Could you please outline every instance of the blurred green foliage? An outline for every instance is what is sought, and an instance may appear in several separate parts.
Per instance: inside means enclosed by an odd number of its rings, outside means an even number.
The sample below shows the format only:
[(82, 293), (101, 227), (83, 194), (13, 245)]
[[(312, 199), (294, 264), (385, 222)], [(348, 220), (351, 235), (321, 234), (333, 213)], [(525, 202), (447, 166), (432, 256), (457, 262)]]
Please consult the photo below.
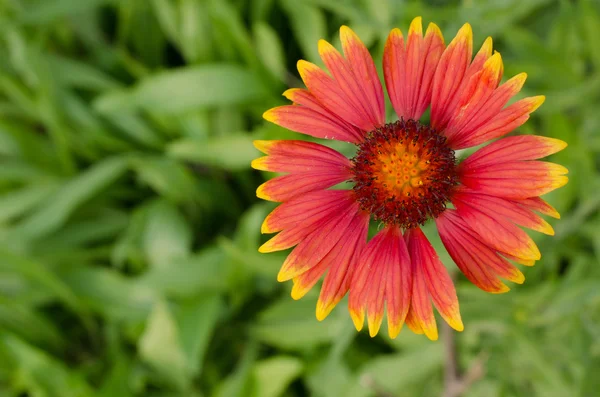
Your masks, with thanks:
[(466, 330), (457, 336), (459, 366), (466, 368), (481, 351), (488, 355), (485, 376), (470, 387), (466, 396), (597, 396), (600, 389), (600, 51), (600, 2), (593, 0), (402, 1), (389, 0), (0, 0), (0, 396), (212, 396), (216, 397), (341, 396), (438, 396), (442, 389), (443, 345), (405, 331), (394, 342), (382, 335), (373, 340), (354, 331), (343, 302), (322, 324), (314, 320), (315, 292), (297, 302), (288, 297), (290, 286), (274, 281), (283, 254), (258, 255), (261, 219), (275, 206), (255, 199), (254, 188), (268, 176), (249, 169), (249, 162), (257, 155), (251, 140), (300, 137), (260, 120), (263, 110), (284, 102), (280, 95), (286, 87), (300, 85), (294, 64), (299, 57), (318, 62), (316, 41), (322, 37), (338, 42), (337, 30), (342, 23), (353, 27), (373, 52), (379, 66), (384, 41), (391, 27), (405, 28), (417, 14), (440, 25), (448, 41), (464, 21), (472, 22), (477, 46), (490, 34), (504, 57), (507, 77), (525, 70), (530, 75), (523, 95), (547, 94), (547, 102), (521, 130), (567, 140), (569, 148), (552, 159), (570, 168), (571, 183), (547, 198), (563, 214), (554, 237), (535, 235), (544, 257), (536, 267), (525, 269), (527, 283), (500, 297), (479, 291), (459, 276), (458, 291)]

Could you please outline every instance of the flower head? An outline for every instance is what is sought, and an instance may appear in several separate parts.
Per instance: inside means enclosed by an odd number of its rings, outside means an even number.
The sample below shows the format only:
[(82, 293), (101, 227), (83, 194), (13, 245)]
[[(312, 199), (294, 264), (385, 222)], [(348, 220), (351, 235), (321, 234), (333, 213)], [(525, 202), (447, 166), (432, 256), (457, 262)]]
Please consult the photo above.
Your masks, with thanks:
[[(412, 21), (406, 39), (398, 28), (388, 36), (383, 57), (383, 73), (387, 92), (398, 119), (386, 123), (384, 91), (369, 51), (350, 28), (343, 26), (339, 32), (344, 55), (322, 39), (317, 47), (329, 74), (310, 62), (298, 61), (298, 69), (307, 89), (290, 89), (283, 94), (294, 104), (270, 109), (263, 118), (291, 130), (319, 138), (340, 140), (356, 145), (356, 154), (351, 160), (322, 144), (303, 141), (255, 141), (256, 147), (267, 155), (252, 162), (255, 169), (284, 173), (258, 187), (258, 197), (282, 203), (263, 221), (262, 233), (280, 232), (258, 249), (265, 253), (295, 247), (282, 265), (278, 281), (293, 280), (292, 298), (299, 299), (325, 274), (317, 306), (317, 319), (323, 319), (349, 291), (349, 311), (357, 329), (363, 328), (366, 314), (370, 335), (377, 335), (386, 312), (389, 336), (396, 337), (405, 323), (414, 331), (436, 340), (437, 330), (432, 303), (445, 321), (456, 330), (463, 330), (454, 284), (420, 226), (434, 220), (442, 241), (452, 259), (469, 280), (485, 291), (499, 293), (510, 290), (501, 279), (522, 284), (524, 276), (514, 264), (531, 265), (542, 256), (534, 242), (520, 227), (553, 235), (553, 229), (539, 214), (558, 217), (558, 213), (539, 197), (567, 183), (565, 167), (537, 160), (562, 150), (567, 145), (560, 140), (528, 135), (501, 138), (524, 123), (544, 101), (544, 96), (530, 97), (507, 104), (523, 87), (526, 77), (523, 72), (501, 84), (503, 65), (500, 53), (492, 53), (492, 38), (487, 38), (473, 58), (471, 27), (466, 23), (446, 47), (439, 28), (431, 23), (423, 35), (421, 17)], [(455, 151), (495, 140), (458, 162)], [(371, 220), (384, 226), (369, 240), (368, 228)], [(428, 123), (421, 119), (426, 109), (431, 109)], [(349, 182), (344, 189), (331, 189), (342, 182)]]

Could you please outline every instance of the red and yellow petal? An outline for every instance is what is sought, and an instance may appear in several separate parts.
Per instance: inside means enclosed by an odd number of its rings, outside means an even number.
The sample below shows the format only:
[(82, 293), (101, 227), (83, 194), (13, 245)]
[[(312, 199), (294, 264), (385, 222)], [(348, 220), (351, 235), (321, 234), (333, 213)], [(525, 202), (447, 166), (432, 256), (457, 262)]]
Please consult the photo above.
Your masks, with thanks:
[(303, 194), (314, 191), (326, 189), (340, 183), (348, 180), (350, 177), (348, 170), (329, 170), (325, 171), (319, 171), (290, 174), (274, 178), (260, 185), (257, 189), (256, 194), (259, 198), (270, 201), (281, 202), (286, 201)]
[(346, 206), (354, 201), (351, 190), (322, 190), (308, 193), (287, 201), (281, 204), (270, 213), (265, 219), (261, 227), (261, 233), (274, 233), (287, 228), (296, 227), (302, 224), (309, 224), (326, 217)]
[(501, 137), (512, 131), (522, 125), (529, 119), (529, 115), (537, 109), (545, 100), (545, 96), (536, 96), (522, 99), (503, 109), (483, 125), (479, 126), (469, 134), (463, 134), (460, 140), (455, 141), (452, 147), (459, 148), (470, 147), (475, 146), (493, 139)]
[(434, 128), (438, 130), (443, 130), (447, 124), (452, 114), (453, 108), (452, 103), (455, 99), (466, 72), (471, 60), (473, 46), (472, 43), (472, 29), (469, 24), (465, 24), (459, 31), (456, 36), (450, 43), (441, 56), (433, 80), (433, 87), (431, 105), (431, 123)]
[[(502, 202), (491, 197), (486, 199), (485, 195), (470, 194), (465, 192), (455, 194), (452, 201), (458, 213), (461, 217), (480, 237), (487, 245), (501, 252), (507, 253), (523, 259), (532, 260), (539, 260), (541, 256), (539, 249), (534, 242), (527, 234), (508, 219), (502, 212), (505, 214), (510, 211), (509, 204), (502, 206)], [(516, 216), (514, 210), (510, 215)]]
[(286, 281), (298, 276), (316, 265), (329, 253), (342, 237), (355, 216), (359, 211), (357, 203), (351, 203), (331, 216), (327, 220), (323, 225), (303, 239), (292, 251), (285, 260), (277, 277), (278, 281)]
[(344, 120), (330, 111), (319, 102), (315, 96), (306, 89), (296, 88), (292, 88), (285, 91), (282, 96), (284, 96), (295, 104), (306, 107), (330, 119), (335, 120), (336, 125), (343, 130), (344, 134), (350, 139), (343, 139), (346, 141), (354, 143), (360, 142), (365, 133), (355, 126)]
[(489, 263), (498, 259), (498, 255), (479, 239), (480, 238), (455, 211), (449, 209), (436, 219), (436, 224), (438, 228), (441, 239), (448, 252), (463, 274), (474, 284), (482, 290), (493, 293), (503, 293), (509, 291), (509, 287), (500, 281), (494, 270), (491, 268)]
[(286, 105), (273, 108), (263, 114), (264, 119), (287, 129), (314, 137), (326, 139), (332, 139), (354, 143), (360, 142), (360, 137), (357, 136), (354, 131), (348, 129), (346, 125), (338, 120), (337, 118), (326, 115), (304, 106), (290, 105)]
[(474, 168), (473, 164), (468, 163), (459, 165), (459, 177), (462, 184), (474, 190), (490, 195), (513, 199), (524, 199), (543, 195), (564, 185), (568, 182), (567, 169), (561, 165), (540, 161), (511, 161)]
[(474, 169), (500, 163), (516, 161), (535, 160), (549, 156), (562, 150), (567, 146), (567, 143), (561, 140), (542, 136), (524, 135), (504, 138), (491, 143), (480, 149), (464, 160), (462, 166)]
[(461, 125), (454, 127), (454, 131), (448, 144), (455, 149), (460, 149), (475, 146), (486, 141), (486, 137), (479, 136), (479, 132), (489, 124), (493, 122), (495, 117), (499, 114), (510, 99), (520, 91), (524, 84), (527, 77), (526, 73), (519, 73), (494, 90), (485, 102), (480, 102), (479, 111), (467, 122), (463, 122)]
[[(416, 284), (417, 279), (422, 279), (428, 296), (444, 320), (453, 328), (458, 331), (462, 331), (464, 328), (459, 309), (459, 304), (455, 288), (451, 278), (431, 244), (420, 228), (416, 227), (408, 230), (405, 234), (405, 239), (413, 267), (413, 272)], [(418, 317), (421, 327), (425, 333), (430, 339), (438, 335), (434, 324), (432, 324), (429, 315), (424, 308), (420, 308), (416, 313), (424, 313)], [(418, 294), (423, 288), (423, 284), (416, 288), (413, 284), (413, 303), (415, 294)], [(417, 307), (422, 307), (422, 304)]]
[(478, 118), (485, 115), (487, 108), (487, 103), (493, 95), (499, 83), (503, 67), (501, 55), (497, 53), (486, 60), (481, 70), (474, 74), (464, 83), (460, 93), (457, 106), (453, 111), (445, 128), (442, 133), (448, 138), (448, 145), (454, 149), (454, 140), (461, 133), (463, 129), (472, 127), (478, 122)]
[(412, 287), (412, 274), (408, 252), (399, 228), (393, 226), (389, 226), (375, 236), (367, 245), (360, 258), (350, 286), (349, 310), (355, 325), (358, 330), (362, 328), (366, 311), (367, 312), (369, 332), (371, 336), (375, 336), (378, 332), (382, 322), (384, 313), (384, 303), (387, 302), (388, 326), (388, 331), (391, 338), (395, 338), (399, 334), (407, 314), (410, 303), (410, 295)]
[(255, 169), (274, 172), (292, 173), (299, 172), (309, 172), (315, 170), (321, 170), (333, 168), (348, 169), (352, 166), (347, 158), (337, 151), (326, 146), (310, 142), (295, 140), (281, 140), (279, 141), (255, 141), (254, 144), (259, 150), (264, 149), (268, 155), (254, 160), (250, 165)]
[(433, 79), (435, 71), (444, 48), (444, 40), (440, 30), (435, 24), (429, 24), (425, 37), (423, 35), (421, 17), (417, 17), (411, 23), (405, 48), (403, 36), (399, 29), (395, 29), (390, 33), (384, 50), (383, 67), (387, 90), (397, 115), (406, 119), (419, 119), (431, 102)]
[(325, 277), (317, 303), (316, 312), (316, 316), (319, 321), (323, 320), (331, 311), (349, 290), (351, 280), (362, 252), (366, 245), (369, 221), (369, 215), (366, 213), (357, 213), (347, 232), (328, 256), (330, 262), (329, 271)]
[(550, 216), (556, 219), (560, 219), (560, 215), (558, 211), (544, 200), (539, 197), (531, 197), (523, 200), (519, 200), (519, 203), (529, 209), (542, 214)]
[(310, 93), (333, 114), (364, 131), (370, 131), (382, 125), (385, 121), (383, 92), (372, 59), (365, 46), (349, 28), (343, 26), (340, 31), (340, 35), (346, 58), (342, 57), (337, 50), (323, 40), (319, 42), (319, 53), (333, 76), (332, 78), (315, 65), (305, 61), (298, 61), (298, 70)]
[(546, 221), (523, 205), (517, 200), (511, 200), (484, 194), (466, 189), (461, 189), (454, 194), (453, 200), (463, 203), (472, 208), (476, 208), (491, 215), (496, 218), (504, 218), (518, 225), (550, 235), (554, 234), (552, 226)]
[(357, 35), (347, 26), (340, 27), (340, 39), (345, 56), (349, 64), (363, 94), (361, 99), (369, 106), (368, 113), (369, 118), (372, 124), (376, 126), (384, 124), (386, 119), (385, 110), (385, 100), (381, 83), (373, 60), (367, 48)]

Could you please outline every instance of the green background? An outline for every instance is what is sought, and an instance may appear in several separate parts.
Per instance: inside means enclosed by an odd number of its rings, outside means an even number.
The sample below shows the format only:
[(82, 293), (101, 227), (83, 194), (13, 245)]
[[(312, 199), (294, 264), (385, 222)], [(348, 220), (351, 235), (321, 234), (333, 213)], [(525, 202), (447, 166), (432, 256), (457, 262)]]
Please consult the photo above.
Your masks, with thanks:
[(485, 374), (469, 386), (465, 396), (597, 396), (600, 391), (600, 27), (600, 1), (537, 0), (457, 1), (343, 0), (0, 0), (0, 396), (230, 396), (253, 397), (302, 396), (439, 396), (443, 390), (444, 342), (432, 342), (405, 329), (395, 341), (383, 333), (374, 339), (354, 330), (343, 301), (324, 323), (315, 320), (316, 289), (299, 302), (289, 298), (290, 285), (275, 282), (284, 254), (259, 255), (261, 219), (275, 206), (255, 199), (255, 187), (271, 176), (250, 169), (249, 162), (258, 155), (251, 140), (301, 137), (261, 120), (262, 111), (285, 102), (280, 94), (288, 87), (301, 85), (294, 64), (301, 58), (318, 62), (317, 40), (324, 37), (336, 43), (340, 24), (349, 24), (369, 46), (380, 66), (383, 43), (392, 26), (405, 30), (415, 15), (439, 24), (448, 43), (463, 22), (472, 23), (477, 48), (491, 34), (505, 62), (505, 77), (525, 70), (530, 76), (521, 96), (545, 94), (548, 100), (519, 131), (564, 139), (570, 146), (551, 159), (570, 168), (570, 184), (546, 197), (562, 214), (553, 237), (534, 235), (544, 256), (535, 267), (525, 269), (526, 283), (501, 296), (483, 293), (456, 275), (465, 331), (456, 335), (458, 366), (464, 370), (484, 356)]

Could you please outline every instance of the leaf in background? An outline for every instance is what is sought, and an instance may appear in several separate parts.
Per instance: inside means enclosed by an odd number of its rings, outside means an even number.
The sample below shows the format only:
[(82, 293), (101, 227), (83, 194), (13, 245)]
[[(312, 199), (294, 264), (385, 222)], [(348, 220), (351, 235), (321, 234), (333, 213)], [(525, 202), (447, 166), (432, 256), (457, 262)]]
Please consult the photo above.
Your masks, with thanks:
[(213, 247), (208, 247), (193, 256), (171, 262), (168, 267), (160, 267), (152, 268), (139, 278), (139, 283), (152, 290), (163, 293), (169, 296), (178, 297), (192, 297), (200, 293), (214, 292), (223, 291), (227, 286), (227, 274), (228, 270), (225, 265), (224, 256), (220, 249)]
[(64, 303), (79, 315), (89, 329), (93, 327), (86, 308), (77, 296), (72, 288), (43, 264), (37, 262), (26, 257), (18, 255), (3, 247), (0, 247), (0, 269), (14, 272), (15, 274), (19, 274), (39, 288), (44, 289), (54, 297)]
[(113, 361), (113, 365), (106, 377), (97, 394), (98, 397), (132, 397), (133, 395), (131, 391), (130, 380), (133, 366), (131, 361), (123, 354)]
[(154, 75), (143, 80), (131, 89), (111, 92), (101, 96), (94, 103), (94, 108), (103, 113), (119, 112), (126, 110), (143, 109), (151, 112), (162, 113), (180, 113), (204, 107), (209, 107), (244, 104), (263, 99), (265, 95), (265, 90), (257, 76), (251, 73), (246, 69), (236, 65), (228, 64), (211, 64), (207, 65), (180, 68)]
[(90, 10), (110, 1), (108, 0), (88, 0), (84, 1), (76, 0), (39, 0), (35, 2), (29, 2), (29, 6), (23, 7), (19, 20), (24, 23), (31, 24), (41, 24), (51, 22), (56, 19)]
[(281, 81), (285, 81), (286, 75), (286, 63), (282, 43), (274, 29), (264, 22), (259, 22), (254, 25), (254, 31), (253, 29), (258, 55), (262, 62), (269, 71)]
[(263, 360), (256, 363), (253, 370), (255, 381), (254, 397), (277, 397), (282, 396), (284, 392), (292, 381), (300, 375), (303, 369), (303, 362), (297, 358), (286, 356), (275, 356), (268, 359)]
[(75, 293), (78, 297), (84, 301), (94, 310), (103, 316), (114, 320), (127, 321), (139, 321), (145, 318), (160, 295), (155, 291), (132, 279), (110, 269), (86, 267), (63, 273), (63, 280)]
[(94, 397), (91, 387), (86, 382), (80, 373), (71, 370), (63, 363), (53, 358), (44, 352), (33, 347), (16, 337), (0, 331), (0, 350), (4, 350), (14, 364), (13, 368), (18, 372), (20, 385), (24, 390), (28, 391), (27, 395), (40, 396), (83, 397)]
[(121, 85), (109, 75), (89, 64), (73, 59), (54, 54), (43, 54), (50, 64), (52, 74), (58, 78), (63, 85), (94, 91), (103, 91), (116, 88)]
[(250, 169), (250, 162), (260, 155), (252, 144), (252, 139), (249, 135), (235, 134), (231, 134), (228, 136), (211, 138), (205, 141), (185, 138), (174, 142), (168, 146), (167, 153), (172, 157), (183, 160), (197, 162), (204, 165), (220, 167), (231, 171), (246, 170)]
[(27, 239), (39, 238), (52, 232), (63, 225), (69, 217), (80, 205), (93, 198), (123, 175), (127, 169), (128, 163), (124, 157), (113, 157), (100, 162), (66, 182), (57, 192), (50, 197), (45, 205), (39, 208), (19, 224), (15, 229), (15, 236)]
[(178, 259), (187, 257), (190, 253), (192, 241), (192, 232), (185, 219), (174, 205), (165, 200), (157, 200), (147, 208), (145, 230), (143, 238), (143, 246), (147, 261), (151, 266), (169, 268), (172, 261)]
[(258, 339), (265, 343), (282, 349), (299, 350), (309, 349), (319, 344), (330, 342), (336, 338), (344, 327), (351, 326), (347, 318), (342, 318), (341, 314), (348, 316), (343, 307), (337, 307), (331, 315), (321, 322), (315, 321), (315, 308), (316, 304), (315, 291), (311, 292), (301, 300), (295, 301), (288, 296), (284, 296), (261, 313), (251, 328), (252, 334)]
[(236, 363), (235, 370), (224, 379), (218, 386), (213, 394), (213, 397), (256, 397), (252, 395), (253, 378), (253, 374), (252, 370), (258, 354), (258, 345), (254, 340), (250, 340), (241, 355), (240, 360)]
[(582, 20), (581, 24), (584, 30), (585, 34), (584, 38), (588, 46), (588, 51), (597, 73), (600, 72), (600, 53), (596, 46), (598, 37), (600, 37), (600, 12), (598, 8), (593, 6), (593, 0), (583, 0), (578, 3), (580, 10), (579, 14)]
[(160, 300), (154, 305), (147, 322), (145, 330), (139, 341), (138, 346), (140, 357), (154, 369), (161, 378), (175, 387), (182, 391), (188, 388), (191, 374), (187, 361), (186, 356), (182, 348), (180, 337), (180, 332), (173, 316), (167, 305), (164, 301)]
[[(216, 295), (202, 295), (188, 301), (182, 302), (176, 316), (182, 349), (187, 359), (187, 366), (190, 370), (193, 376), (197, 376), (201, 374), (203, 367), (204, 357), (221, 312), (223, 308), (223, 303), (220, 297)], [(200, 294), (204, 292), (199, 288), (198, 293)]]
[(29, 342), (54, 352), (61, 352), (67, 344), (59, 330), (51, 320), (41, 313), (37, 312), (35, 308), (29, 307), (19, 302), (4, 301), (4, 299), (0, 299), (0, 328), (7, 330), (17, 335), (21, 338)]
[(0, 223), (7, 222), (24, 214), (31, 209), (35, 207), (49, 196), (56, 190), (57, 183), (44, 183), (34, 184), (21, 188), (21, 189), (8, 192), (0, 196)]
[(431, 377), (443, 365), (442, 348), (441, 344), (430, 344), (424, 348), (408, 353), (403, 353), (385, 356), (383, 355), (368, 362), (362, 366), (353, 383), (349, 385), (344, 397), (366, 397), (372, 395), (372, 391), (364, 387), (366, 377), (374, 382), (385, 390), (392, 394), (396, 394), (409, 385), (420, 382)]
[(249, 33), (247, 29), (244, 25), (243, 17), (237, 8), (232, 4), (230, 0), (207, 0), (207, 7), (212, 23), (214, 33), (220, 41), (215, 44), (216, 49), (223, 51), (226, 59), (231, 59), (226, 55), (233, 54), (237, 60), (240, 54), (243, 60), (250, 68), (255, 69), (258, 64), (256, 52)]
[(176, 203), (188, 203), (193, 202), (198, 199), (199, 191), (196, 185), (196, 181), (189, 169), (179, 162), (173, 159), (161, 157), (151, 157), (149, 156), (136, 158), (132, 160), (132, 165), (138, 176), (141, 181), (148, 185), (160, 195)]
[(281, 4), (288, 16), (295, 37), (302, 49), (303, 53), (307, 60), (320, 63), (320, 58), (317, 46), (318, 40), (327, 37), (326, 22), (323, 12), (318, 8), (300, 1), (290, 0), (280, 0)]

